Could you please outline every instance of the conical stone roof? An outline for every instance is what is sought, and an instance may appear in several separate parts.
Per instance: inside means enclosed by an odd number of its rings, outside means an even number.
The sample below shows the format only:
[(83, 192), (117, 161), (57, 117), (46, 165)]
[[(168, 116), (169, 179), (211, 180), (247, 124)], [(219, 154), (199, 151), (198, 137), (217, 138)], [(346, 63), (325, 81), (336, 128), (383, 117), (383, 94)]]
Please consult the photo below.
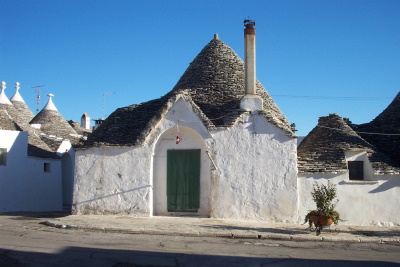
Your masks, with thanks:
[(390, 173), (400, 173), (400, 169), (398, 165), (386, 155), (380, 151), (375, 147), (366, 141), (360, 136), (337, 114), (331, 114), (328, 116), (320, 118), (318, 124), (307, 136), (302, 142), (298, 148), (298, 167), (299, 173), (335, 173), (346, 172), (347, 168), (345, 154), (346, 151), (366, 151), (373, 168), (377, 174)]
[[(174, 92), (186, 89), (193, 100), (213, 123), (217, 126), (231, 126), (239, 114), (245, 112), (240, 109), (240, 100), (245, 94), (245, 64), (235, 52), (228, 45), (214, 37), (203, 49), (193, 61), (172, 90)], [(265, 117), (273, 124), (287, 132), (290, 137), (294, 135), (286, 118), (258, 80), (257, 83), (257, 94), (263, 98), (263, 112)]]
[(16, 83), (16, 91), (10, 100), (11, 102), (14, 106), (19, 114), (19, 116), (24, 122), (28, 123), (33, 119), (34, 115), (27, 105), (26, 104), (19, 92), (19, 83)]
[(393, 159), (400, 164), (400, 154), (399, 150), (400, 146), (400, 91), (394, 99), (385, 110), (369, 123), (358, 125), (351, 125), (363, 138), (386, 153)]
[(51, 97), (53, 96), (49, 94), (49, 99), (46, 105), (30, 122), (30, 124), (41, 124), (40, 129), (43, 133), (60, 138), (71, 140), (71, 144), (79, 141), (78, 134), (62, 116), (58, 111), (53, 103)]
[[(172, 90), (163, 97), (137, 105), (133, 105), (118, 109), (113, 113), (89, 136), (85, 146), (126, 146), (141, 145), (146, 137), (167, 107), (169, 102), (179, 94), (185, 94), (188, 100), (195, 106), (200, 117), (209, 129), (215, 129), (233, 126), (241, 115), (247, 112), (240, 109), (240, 101), (245, 93), (245, 74), (244, 63), (234, 51), (227, 44), (214, 37), (202, 50), (192, 62)], [(257, 81), (257, 92), (263, 99), (263, 109), (260, 113), (270, 122), (285, 132), (287, 136), (295, 137), (287, 120), (261, 84)]]
[(16, 108), (11, 104), (0, 104), (0, 110), (3, 115), (8, 117), (9, 119), (1, 120), (0, 123), (4, 123), (8, 120), (7, 127), (13, 126), (9, 123), (10, 118), (15, 126), (13, 128), (7, 129), (10, 130), (24, 131), (28, 132), (28, 156), (43, 158), (59, 159), (59, 157), (39, 136), (43, 133), (39, 129), (35, 129), (28, 124), (24, 119), (20, 117), (20, 114)]
[(0, 109), (0, 130), (18, 131), (22, 131), (22, 130), (14, 121), (5, 109)]

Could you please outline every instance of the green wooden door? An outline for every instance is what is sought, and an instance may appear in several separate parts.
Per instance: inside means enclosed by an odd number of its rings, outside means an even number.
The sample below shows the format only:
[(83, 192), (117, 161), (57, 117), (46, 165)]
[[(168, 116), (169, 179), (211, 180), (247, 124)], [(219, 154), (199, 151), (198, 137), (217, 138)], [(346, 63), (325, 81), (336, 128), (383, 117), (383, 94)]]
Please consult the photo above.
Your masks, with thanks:
[(168, 211), (178, 211), (182, 212), (189, 211), (197, 211), (200, 207), (200, 150), (167, 150), (167, 193)]

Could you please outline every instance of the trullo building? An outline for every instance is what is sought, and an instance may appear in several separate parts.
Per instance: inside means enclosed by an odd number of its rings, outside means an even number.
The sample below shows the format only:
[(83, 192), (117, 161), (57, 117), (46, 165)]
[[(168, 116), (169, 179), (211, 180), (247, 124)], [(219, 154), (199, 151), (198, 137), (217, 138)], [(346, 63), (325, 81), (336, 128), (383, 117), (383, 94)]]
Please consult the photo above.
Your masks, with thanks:
[(268, 221), (297, 221), (297, 181), (296, 138), (287, 120), (265, 89), (255, 78), (255, 31), (253, 21), (245, 21), (246, 63), (241, 60), (235, 52), (216, 35), (202, 50), (193, 61), (172, 90), (162, 97), (143, 103), (120, 108), (113, 112), (88, 139), (84, 146), (76, 152), (75, 182), (73, 207), (76, 214), (127, 214), (135, 216), (170, 215), (182, 214), (237, 219), (262, 219)]

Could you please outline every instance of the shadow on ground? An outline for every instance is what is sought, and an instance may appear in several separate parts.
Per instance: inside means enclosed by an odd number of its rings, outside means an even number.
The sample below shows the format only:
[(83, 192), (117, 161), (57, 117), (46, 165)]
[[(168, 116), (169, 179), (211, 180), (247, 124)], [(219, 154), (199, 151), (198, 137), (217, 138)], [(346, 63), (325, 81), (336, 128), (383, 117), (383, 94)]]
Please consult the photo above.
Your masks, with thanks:
[(61, 212), (10, 212), (0, 213), (0, 216), (6, 216), (13, 217), (10, 219), (17, 220), (21, 220), (30, 219), (28, 220), (35, 219), (46, 219), (53, 218), (51, 219), (65, 217), (71, 215), (71, 213), (69, 212), (63, 212), (59, 211)]
[(322, 266), (326, 267), (349, 266), (353, 267), (360, 266), (398, 266), (398, 263), (378, 261), (336, 260), (322, 260), (304, 259), (284, 257), (280, 258), (268, 257), (250, 257), (215, 255), (208, 255), (168, 252), (155, 252), (132, 250), (116, 250), (78, 247), (69, 247), (57, 253), (52, 254), (36, 252), (9, 250), (0, 252), (0, 265), (16, 267), (25, 266), (109, 266), (117, 267), (170, 266), (275, 266)]

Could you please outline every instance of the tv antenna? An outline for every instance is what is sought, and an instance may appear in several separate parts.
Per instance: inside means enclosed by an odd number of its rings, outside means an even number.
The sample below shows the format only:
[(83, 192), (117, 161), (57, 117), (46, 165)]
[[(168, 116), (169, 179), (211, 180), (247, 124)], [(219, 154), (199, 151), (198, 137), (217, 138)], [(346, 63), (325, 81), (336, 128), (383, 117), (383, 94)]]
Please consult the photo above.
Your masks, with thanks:
[(43, 87), (46, 85), (40, 85), (36, 86), (30, 87), (33, 88), (37, 91), (35, 93), (36, 95), (36, 115), (38, 114), (39, 110), (39, 105), (41, 102), (41, 87)]
[(105, 95), (111, 95), (116, 93), (114, 92), (104, 92), (102, 93), (103, 97), (103, 103), (102, 112), (104, 115), (104, 120), (107, 116), (105, 113)]

